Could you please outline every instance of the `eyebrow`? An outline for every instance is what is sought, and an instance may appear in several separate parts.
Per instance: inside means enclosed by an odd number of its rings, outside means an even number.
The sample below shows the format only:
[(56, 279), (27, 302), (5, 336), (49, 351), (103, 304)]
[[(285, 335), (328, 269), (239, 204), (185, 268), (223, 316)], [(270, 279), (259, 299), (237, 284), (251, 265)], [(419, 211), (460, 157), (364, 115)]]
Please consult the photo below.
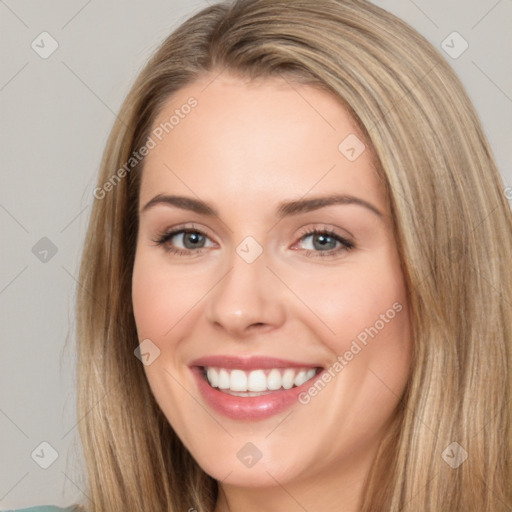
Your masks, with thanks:
[[(334, 194), (334, 195), (315, 197), (308, 199), (303, 199), (281, 203), (276, 210), (276, 214), (278, 218), (282, 218), (312, 211), (333, 205), (356, 205), (361, 206), (369, 210), (379, 217), (384, 217), (383, 213), (373, 205), (367, 201), (350, 195), (344, 195)], [(218, 211), (211, 205), (201, 200), (183, 196), (159, 194), (153, 198), (142, 208), (141, 213), (145, 212), (150, 209), (158, 205), (172, 206), (207, 216), (219, 216)]]

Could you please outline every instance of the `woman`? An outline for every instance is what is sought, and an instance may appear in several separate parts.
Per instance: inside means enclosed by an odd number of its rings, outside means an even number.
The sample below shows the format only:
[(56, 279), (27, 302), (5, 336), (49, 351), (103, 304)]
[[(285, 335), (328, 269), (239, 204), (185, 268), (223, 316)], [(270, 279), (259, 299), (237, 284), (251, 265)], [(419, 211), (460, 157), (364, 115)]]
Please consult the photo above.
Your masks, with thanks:
[(242, 0), (207, 8), (187, 21), (166, 40), (141, 73), (123, 105), (105, 151), (82, 262), (78, 303), (79, 417), (90, 485), (86, 511), (178, 510), (223, 512), (236, 510), (436, 511), (500, 512), (512, 508), (510, 402), (512, 277), (508, 258), (512, 251), (512, 218), (489, 147), (470, 102), (450, 67), (422, 37), (389, 13), (362, 0)]

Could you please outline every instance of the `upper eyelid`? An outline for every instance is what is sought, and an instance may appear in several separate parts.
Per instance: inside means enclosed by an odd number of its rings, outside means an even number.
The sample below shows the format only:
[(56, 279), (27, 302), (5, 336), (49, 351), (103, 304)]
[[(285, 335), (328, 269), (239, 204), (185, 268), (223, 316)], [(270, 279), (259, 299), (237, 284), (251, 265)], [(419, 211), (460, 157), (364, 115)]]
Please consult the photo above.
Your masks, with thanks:
[[(342, 229), (338, 227), (334, 227), (331, 225), (323, 223), (313, 223), (315, 227), (306, 227), (301, 229), (300, 237), (310, 234), (326, 232), (332, 234), (341, 238), (349, 238), (355, 242), (356, 238), (352, 233), (345, 229)], [(343, 235), (340, 231), (345, 232), (348, 236)]]
[(167, 242), (172, 238), (177, 235), (184, 233), (191, 232), (196, 232), (200, 233), (215, 243), (213, 238), (206, 229), (195, 226), (179, 226), (168, 229), (158, 233), (154, 241), (163, 240)]

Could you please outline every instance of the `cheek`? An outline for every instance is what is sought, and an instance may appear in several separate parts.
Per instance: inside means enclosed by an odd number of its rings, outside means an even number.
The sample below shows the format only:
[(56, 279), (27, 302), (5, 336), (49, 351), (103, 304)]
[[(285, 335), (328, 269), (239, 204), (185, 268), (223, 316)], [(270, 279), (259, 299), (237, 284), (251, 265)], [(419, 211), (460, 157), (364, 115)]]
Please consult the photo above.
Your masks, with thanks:
[(192, 311), (194, 307), (208, 291), (208, 280), (196, 280), (192, 283), (185, 273), (176, 269), (170, 270), (168, 266), (141, 251), (136, 258), (134, 266), (132, 282), (132, 296), (135, 320), (140, 339), (149, 338), (158, 345), (162, 344), (172, 329)]
[[(412, 350), (409, 313), (406, 289), (398, 260), (383, 258), (371, 264), (347, 267), (341, 272), (302, 281), (299, 292), (307, 299), (309, 307), (318, 314), (320, 320), (314, 330), (318, 337), (330, 350), (331, 356), (326, 373), (319, 384), (313, 384), (299, 398), (311, 418), (323, 417), (328, 419), (332, 442), (324, 454), (326, 461), (342, 453), (349, 454), (351, 450), (363, 450), (370, 440), (380, 433), (391, 417), (405, 388), (409, 373)], [(353, 441), (351, 447), (346, 444), (347, 438)], [(338, 404), (326, 409), (326, 404)]]
[[(329, 375), (324, 375), (333, 402), (339, 403), (345, 422), (369, 434), (386, 421), (403, 392), (408, 378), (412, 353), (412, 339), (406, 289), (398, 257), (391, 251), (357, 265), (347, 264), (342, 271), (317, 274), (314, 279), (304, 279), (297, 283), (297, 290), (307, 301), (307, 306), (317, 314), (320, 321), (315, 329), (317, 336), (330, 351), (331, 357), (328, 365)], [(322, 401), (315, 398), (318, 393), (316, 389), (309, 389), (303, 403), (315, 402), (314, 407), (322, 408)], [(317, 389), (324, 389), (322, 384)]]
[(407, 329), (409, 323), (406, 290), (398, 259), (394, 254), (377, 255), (371, 262), (362, 260), (356, 264), (348, 263), (336, 271), (326, 268), (301, 278), (295, 277), (295, 291), (311, 311), (315, 312), (322, 334), (322, 341), (337, 355), (349, 350), (352, 340), (359, 340), (362, 346), (378, 334), (380, 339), (389, 338), (399, 343), (408, 342)]
[(154, 397), (166, 415), (169, 421), (181, 434), (182, 440), (186, 441), (187, 437), (185, 426), (194, 414), (200, 414), (194, 407), (194, 403), (187, 402), (187, 394), (183, 392), (183, 384), (186, 380), (183, 367), (180, 363), (179, 342), (182, 334), (181, 330), (189, 319), (189, 314), (204, 292), (198, 288), (197, 283), (191, 285), (180, 271), (170, 270), (163, 260), (143, 248), (137, 252), (133, 270), (132, 283), (132, 297), (134, 314), (139, 341), (150, 339), (160, 350), (158, 357), (150, 364), (144, 367), (145, 372)]
[[(340, 357), (336, 360), (342, 365), (337, 367), (344, 375), (339, 384), (344, 381), (344, 389), (351, 389), (354, 394), (354, 401), (352, 405), (353, 417), (359, 428), (371, 430), (385, 420), (395, 406), (398, 398), (402, 395), (409, 373), (412, 350), (412, 342), (409, 311), (403, 275), (397, 257), (386, 258), (351, 273), (347, 273), (343, 282), (333, 282), (332, 289), (333, 299), (338, 289), (338, 298), (332, 301), (339, 307), (328, 310), (331, 315), (328, 320), (333, 324), (336, 335), (331, 347)], [(367, 415), (369, 410), (373, 410), (373, 417)], [(360, 424), (361, 418), (366, 420)]]

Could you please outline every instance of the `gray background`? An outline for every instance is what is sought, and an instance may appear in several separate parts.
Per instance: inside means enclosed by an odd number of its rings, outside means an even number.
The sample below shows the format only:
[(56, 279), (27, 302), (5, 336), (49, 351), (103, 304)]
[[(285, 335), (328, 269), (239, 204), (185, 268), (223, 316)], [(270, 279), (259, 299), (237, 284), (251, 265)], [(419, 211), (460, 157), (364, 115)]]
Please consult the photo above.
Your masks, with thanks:
[[(172, 29), (191, 14), (208, 5), (206, 1), (154, 0), (147, 2), (108, 0), (61, 0), (34, 2), (22, 0), (0, 0), (1, 71), (0, 75), (1, 145), (0, 225), (1, 229), (0, 301), (1, 332), (0, 403), (0, 509), (48, 503), (66, 505), (83, 498), (85, 489), (75, 416), (73, 306), (80, 250), (91, 206), (96, 174), (105, 141), (123, 97), (149, 55)], [(506, 195), (512, 200), (511, 140), (512, 80), (511, 74), (512, 32), (512, 0), (375, 0), (377, 4), (397, 14), (424, 35), (443, 53), (441, 43), (456, 30), (470, 46), (456, 59), (444, 53), (462, 79), (477, 108), (505, 181)], [(39, 53), (51, 49), (49, 36), (37, 37), (45, 30), (59, 43), (56, 51), (45, 60), (30, 46), (34, 40)], [(40, 442), (48, 442), (59, 455), (47, 470), (39, 466), (51, 463), (55, 454)], [(448, 39), (454, 53), (461, 49), (462, 40)], [(53, 245), (39, 239), (47, 237)]]

